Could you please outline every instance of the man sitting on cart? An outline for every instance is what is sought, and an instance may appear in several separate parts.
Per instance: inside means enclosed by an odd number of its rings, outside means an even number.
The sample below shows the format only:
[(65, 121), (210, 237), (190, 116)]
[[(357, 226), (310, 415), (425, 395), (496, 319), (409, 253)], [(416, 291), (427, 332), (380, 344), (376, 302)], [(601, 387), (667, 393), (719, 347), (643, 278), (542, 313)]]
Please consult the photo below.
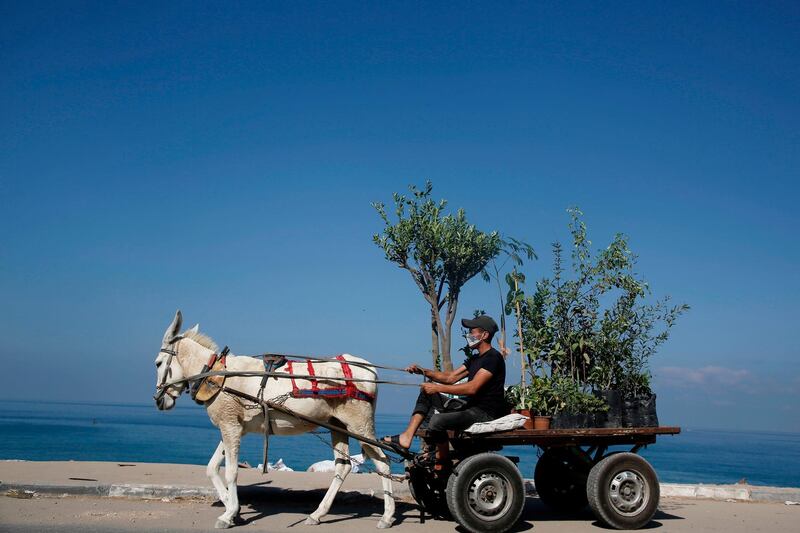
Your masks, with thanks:
[[(439, 469), (445, 464), (449, 448), (447, 430), (464, 430), (474, 423), (490, 421), (505, 415), (508, 411), (504, 396), (505, 374), (505, 357), (491, 345), (492, 338), (499, 328), (491, 316), (483, 315), (473, 319), (462, 319), (461, 325), (468, 330), (467, 340), (470, 348), (476, 352), (457, 368), (448, 372), (423, 368), (414, 363), (405, 369), (411, 373), (421, 374), (430, 381), (423, 383), (407, 429), (398, 435), (384, 437), (384, 441), (397, 449), (408, 450), (417, 430), (426, 418), (430, 415), (428, 426), (429, 442), (436, 445), (436, 462)], [(465, 396), (466, 400), (447, 398), (443, 394)], [(465, 383), (455, 384), (465, 377), (469, 378)]]

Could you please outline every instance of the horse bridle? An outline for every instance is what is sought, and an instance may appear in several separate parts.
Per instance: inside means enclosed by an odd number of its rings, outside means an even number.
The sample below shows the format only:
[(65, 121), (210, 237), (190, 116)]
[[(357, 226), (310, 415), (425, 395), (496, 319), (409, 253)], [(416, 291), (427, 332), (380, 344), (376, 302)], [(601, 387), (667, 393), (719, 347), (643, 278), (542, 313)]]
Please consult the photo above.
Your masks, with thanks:
[(167, 344), (167, 346), (175, 345), (175, 349), (161, 348), (158, 353), (164, 353), (169, 354), (166, 363), (166, 367), (161, 381), (157, 386), (157, 391), (153, 398), (157, 402), (161, 400), (166, 393), (168, 388), (167, 383), (168, 377), (171, 377), (171, 364), (174, 357), (177, 357), (178, 353), (178, 346), (176, 343), (183, 339), (183, 336), (179, 335), (172, 338)]

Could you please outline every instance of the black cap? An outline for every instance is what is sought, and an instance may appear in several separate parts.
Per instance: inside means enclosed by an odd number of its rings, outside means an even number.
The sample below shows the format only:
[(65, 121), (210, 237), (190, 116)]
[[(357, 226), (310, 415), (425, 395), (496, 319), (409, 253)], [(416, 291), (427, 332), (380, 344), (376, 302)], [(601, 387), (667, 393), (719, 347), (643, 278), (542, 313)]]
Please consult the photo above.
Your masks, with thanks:
[(469, 329), (474, 328), (480, 328), (492, 334), (496, 333), (499, 329), (497, 323), (489, 315), (482, 315), (473, 319), (462, 319), (461, 322), (462, 326)]

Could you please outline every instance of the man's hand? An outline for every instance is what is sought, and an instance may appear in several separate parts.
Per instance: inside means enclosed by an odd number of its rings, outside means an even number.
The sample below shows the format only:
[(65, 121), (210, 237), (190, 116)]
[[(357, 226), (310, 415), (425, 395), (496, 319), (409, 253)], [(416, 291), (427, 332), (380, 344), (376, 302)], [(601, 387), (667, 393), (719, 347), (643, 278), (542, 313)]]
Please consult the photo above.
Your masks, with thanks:
[(417, 363), (415, 363), (404, 369), (408, 372), (412, 374), (422, 374), (424, 373), (424, 369), (416, 364)]
[(438, 392), (439, 392), (439, 384), (430, 382), (427, 382), (420, 385), (421, 388), (425, 394), (432, 394)]

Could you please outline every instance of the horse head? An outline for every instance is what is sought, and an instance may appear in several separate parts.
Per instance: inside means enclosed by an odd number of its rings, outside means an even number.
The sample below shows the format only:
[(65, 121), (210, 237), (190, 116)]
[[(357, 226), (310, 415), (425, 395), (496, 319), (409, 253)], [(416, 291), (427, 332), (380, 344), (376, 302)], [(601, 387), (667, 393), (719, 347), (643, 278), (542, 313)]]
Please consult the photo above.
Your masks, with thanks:
[(155, 362), (157, 373), (157, 387), (154, 399), (159, 410), (168, 410), (173, 408), (177, 399), (186, 387), (186, 382), (171, 384), (170, 383), (185, 378), (184, 371), (178, 356), (181, 342), (188, 333), (196, 333), (198, 329), (197, 325), (183, 335), (179, 334), (182, 323), (182, 315), (179, 309), (164, 334), (160, 349), (156, 357)]

